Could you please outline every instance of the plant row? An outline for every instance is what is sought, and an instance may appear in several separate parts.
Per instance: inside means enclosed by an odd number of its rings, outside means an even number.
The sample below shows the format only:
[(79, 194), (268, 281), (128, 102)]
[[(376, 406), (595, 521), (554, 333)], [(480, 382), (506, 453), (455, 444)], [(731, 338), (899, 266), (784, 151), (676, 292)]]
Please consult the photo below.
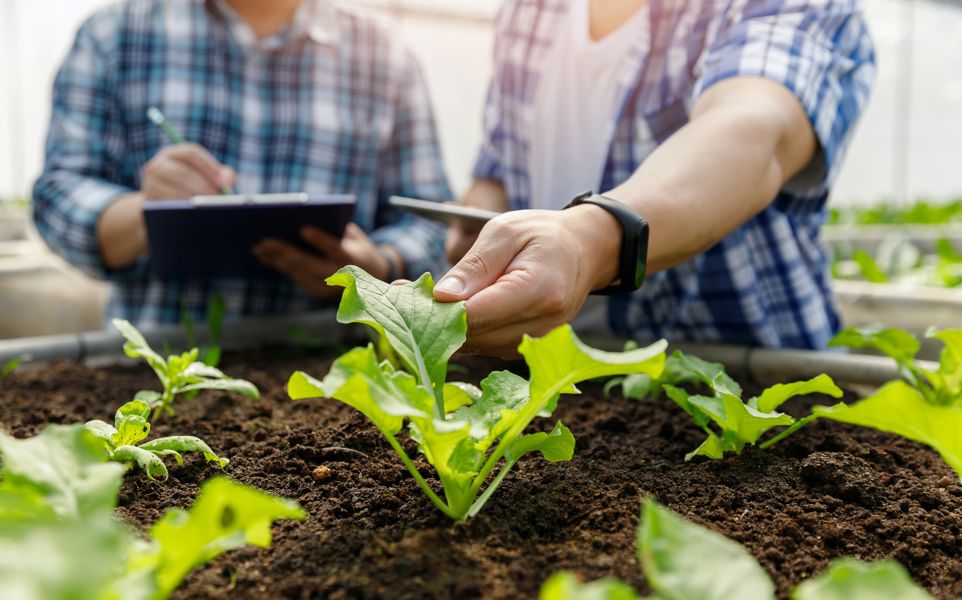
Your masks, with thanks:
[(127, 466), (138, 465), (151, 480), (167, 480), (168, 472), (163, 459), (170, 457), (182, 464), (182, 452), (197, 452), (223, 467), (229, 464), (199, 438), (180, 435), (149, 440), (152, 411), (155, 420), (173, 413), (173, 400), (211, 389), (237, 392), (256, 400), (260, 393), (251, 383), (227, 377), (218, 369), (197, 361), (198, 349), (164, 358), (151, 349), (139, 332), (124, 320), (114, 324), (126, 339), (125, 354), (144, 359), (159, 377), (161, 391), (142, 391), (116, 411), (113, 426), (99, 419), (76, 425), (50, 425), (37, 436), (22, 440), (0, 433), (0, 597), (28, 600), (157, 600), (167, 598), (193, 569), (230, 550), (246, 545), (269, 547), (272, 523), (279, 519), (303, 520), (307, 516), (297, 504), (219, 476), (205, 481), (191, 510), (171, 508), (140, 538), (113, 515)]

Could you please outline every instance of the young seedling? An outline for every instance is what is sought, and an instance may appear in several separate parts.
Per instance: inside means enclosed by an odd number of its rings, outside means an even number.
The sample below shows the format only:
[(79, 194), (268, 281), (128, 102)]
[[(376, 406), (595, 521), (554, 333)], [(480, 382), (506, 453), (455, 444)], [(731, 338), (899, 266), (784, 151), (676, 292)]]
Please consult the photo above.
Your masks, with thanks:
[[(365, 323), (383, 335), (406, 370), (397, 369), (389, 361), (379, 361), (374, 346), (355, 348), (339, 358), (321, 382), (302, 372), (293, 374), (287, 388), (293, 400), (328, 396), (351, 406), (365, 414), (382, 433), (432, 503), (452, 519), (460, 520), (478, 513), (521, 457), (537, 450), (549, 461), (568, 461), (573, 456), (574, 436), (559, 420), (549, 433), (522, 433), (535, 416), (551, 416), (560, 394), (577, 394), (576, 383), (599, 377), (643, 373), (657, 377), (663, 368), (665, 342), (625, 353), (602, 352), (584, 345), (566, 325), (538, 339), (525, 337), (518, 349), (529, 367), (531, 381), (507, 371), (494, 372), (483, 380), (480, 388), (464, 383), (445, 383), (449, 359), (465, 341), (467, 326), (463, 303), (442, 304), (432, 300), (433, 281), (428, 273), (408, 285), (394, 286), (381, 282), (357, 267), (344, 267), (328, 280), (329, 284), (345, 287), (337, 317), (341, 323)], [(405, 429), (437, 473), (445, 498), (439, 497), (419, 472), (398, 439)]]
[(698, 448), (686, 455), (686, 461), (698, 456), (720, 459), (728, 452), (740, 454), (746, 445), (753, 445), (768, 431), (777, 427), (787, 427), (782, 432), (760, 444), (761, 449), (766, 449), (784, 439), (817, 417), (812, 415), (799, 419), (777, 411), (784, 402), (796, 396), (819, 393), (838, 398), (844, 395), (828, 375), (823, 374), (811, 380), (777, 385), (767, 388), (760, 396), (751, 398), (746, 402), (741, 399), (741, 390), (729, 389), (718, 376), (712, 382), (713, 396), (692, 395), (680, 388), (665, 385), (665, 391), (670, 398), (690, 415), (696, 424), (705, 431), (708, 437)]
[(0, 598), (13, 598), (161, 600), (168, 598), (191, 571), (227, 551), (249, 545), (265, 548), (271, 544), (271, 524), (278, 519), (302, 520), (307, 516), (298, 504), (240, 484), (219, 476), (204, 482), (191, 510), (169, 509), (150, 529), (145, 540), (136, 537), (114, 515), (125, 466), (107, 461), (99, 440), (81, 425), (51, 426), (33, 438), (18, 440), (0, 433), (0, 454), (3, 462), (0, 488)]
[(962, 329), (931, 331), (928, 337), (937, 338), (944, 344), (938, 369), (932, 371), (925, 368), (915, 359), (922, 345), (915, 336), (901, 329), (882, 327), (848, 328), (840, 333), (830, 342), (830, 346), (840, 346), (854, 348), (872, 348), (894, 359), (901, 375), (906, 382), (914, 388), (933, 406), (962, 406)]
[[(758, 600), (775, 600), (775, 586), (765, 571), (745, 548), (717, 533), (687, 521), (649, 498), (642, 506), (642, 516), (637, 538), (637, 557), (648, 582), (656, 594), (647, 600), (728, 600), (739, 598)], [(900, 564), (892, 560), (869, 563), (847, 558), (833, 560), (822, 574), (804, 582), (791, 592), (792, 600), (930, 600), (930, 596), (913, 582)], [(548, 579), (541, 589), (540, 600), (640, 600), (640, 596), (628, 585), (613, 577), (582, 584), (572, 572), (560, 572)]]
[[(788, 427), (778, 435), (760, 444), (761, 449), (767, 448), (788, 436), (817, 417), (811, 415), (798, 420), (776, 410), (785, 402), (795, 396), (816, 393), (823, 393), (837, 398), (842, 396), (842, 392), (826, 374), (807, 381), (776, 385), (764, 390), (762, 394), (745, 402), (741, 399), (742, 389), (725, 371), (722, 365), (676, 351), (668, 359), (661, 375), (657, 378), (635, 375), (611, 382), (606, 388), (621, 385), (624, 396), (639, 399), (656, 398), (663, 392), (691, 416), (697, 426), (703, 429), (709, 437), (698, 448), (686, 455), (686, 461), (698, 456), (720, 459), (728, 452), (740, 454), (746, 445), (753, 445), (767, 432), (776, 427)], [(676, 386), (698, 384), (711, 391), (711, 396), (691, 394)]]
[(144, 390), (137, 393), (135, 399), (145, 402), (153, 411), (152, 421), (174, 413), (171, 405), (177, 396), (204, 390), (221, 390), (238, 393), (252, 399), (259, 399), (259, 393), (256, 387), (248, 381), (230, 378), (218, 369), (198, 361), (199, 350), (195, 348), (182, 354), (172, 355), (165, 359), (153, 350), (142, 335), (135, 327), (125, 320), (115, 319), (113, 323), (115, 327), (126, 339), (124, 350), (127, 356), (143, 358), (156, 373), (163, 388), (162, 392)]
[(934, 370), (924, 368), (915, 358), (921, 343), (913, 336), (902, 330), (887, 328), (846, 329), (833, 340), (832, 344), (853, 347), (872, 347), (892, 357), (898, 365), (902, 379), (890, 382), (868, 397), (852, 405), (818, 406), (813, 409), (814, 416), (889, 432), (927, 445), (936, 450), (956, 473), (962, 478), (962, 402), (962, 330), (947, 330), (931, 334), (945, 343), (938, 368)]
[(162, 459), (167, 456), (173, 456), (179, 465), (184, 463), (180, 452), (200, 452), (208, 462), (217, 462), (222, 468), (230, 464), (228, 459), (218, 457), (205, 442), (195, 436), (173, 436), (140, 443), (149, 436), (151, 426), (148, 420), (151, 410), (148, 404), (141, 400), (134, 400), (122, 406), (115, 414), (114, 426), (100, 420), (90, 420), (84, 426), (103, 442), (109, 460), (122, 463), (136, 463), (147, 475), (151, 480), (159, 479), (165, 482), (168, 477), (168, 471)]
[(22, 355), (6, 362), (0, 369), (0, 384), (2, 384), (3, 380), (23, 364), (31, 359), (31, 355)]

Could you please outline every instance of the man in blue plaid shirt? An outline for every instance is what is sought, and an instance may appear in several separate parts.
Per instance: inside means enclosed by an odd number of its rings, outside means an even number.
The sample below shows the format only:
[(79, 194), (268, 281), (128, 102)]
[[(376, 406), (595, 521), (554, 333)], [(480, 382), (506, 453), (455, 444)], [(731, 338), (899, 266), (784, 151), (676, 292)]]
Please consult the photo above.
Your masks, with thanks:
[(511, 355), (523, 333), (539, 334), (574, 317), (592, 291), (609, 286), (617, 277), (622, 228), (606, 208), (588, 204), (560, 209), (586, 188), (597, 191), (642, 215), (649, 222), (648, 280), (638, 292), (613, 296), (608, 307), (609, 324), (616, 332), (638, 339), (702, 340), (774, 347), (823, 348), (840, 326), (830, 286), (828, 253), (819, 237), (827, 199), (855, 124), (866, 103), (874, 77), (874, 49), (856, 0), (507, 0), (498, 19), (494, 74), (485, 111), (486, 137), (474, 171), (476, 182), (465, 198), (467, 204), (512, 212), (491, 221), (479, 234), (464, 225), (450, 230), (447, 248), (454, 267), (438, 284), (434, 294), (442, 301), (467, 300), (470, 350)]
[[(223, 295), (229, 316), (304, 311), (337, 292), (324, 284), (324, 278), (346, 263), (357, 264), (379, 277), (416, 276), (435, 267), (442, 252), (442, 229), (423, 220), (393, 213), (385, 204), (392, 193), (443, 201), (449, 196), (428, 95), (419, 68), (410, 54), (378, 26), (333, 6), (328, 0), (130, 0), (100, 11), (83, 25), (55, 81), (53, 109), (44, 170), (34, 189), (34, 217), (40, 233), (53, 249), (86, 272), (115, 284), (109, 313), (144, 325), (178, 321), (184, 308), (193, 319), (202, 318), (215, 291)], [(261, 261), (285, 273), (292, 280), (165, 283), (151, 279), (142, 206), (145, 199), (185, 198), (196, 194), (216, 194), (220, 186), (231, 186), (241, 193), (301, 192), (354, 194), (357, 200), (355, 220), (342, 241), (308, 227), (301, 234), (318, 252), (312, 255), (275, 240), (266, 240), (254, 250)], [(195, 144), (166, 145), (162, 132), (145, 117), (148, 106), (158, 106), (176, 129)]]

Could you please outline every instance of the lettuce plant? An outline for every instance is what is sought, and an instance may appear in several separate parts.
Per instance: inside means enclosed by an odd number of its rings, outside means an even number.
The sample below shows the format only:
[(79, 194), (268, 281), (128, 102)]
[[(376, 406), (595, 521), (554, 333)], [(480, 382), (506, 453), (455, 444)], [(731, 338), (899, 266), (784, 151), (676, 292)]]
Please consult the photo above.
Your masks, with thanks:
[[(722, 365), (676, 351), (668, 358), (660, 376), (633, 375), (608, 383), (607, 389), (620, 384), (625, 397), (641, 399), (656, 397), (663, 392), (691, 416), (696, 425), (705, 431), (707, 438), (699, 447), (686, 455), (686, 461), (698, 456), (720, 459), (728, 452), (740, 454), (746, 445), (753, 445), (768, 431), (777, 427), (787, 427), (782, 432), (762, 443), (760, 447), (767, 448), (788, 436), (817, 417), (811, 415), (798, 420), (777, 410), (783, 403), (795, 396), (818, 393), (840, 398), (843, 393), (828, 376), (824, 374), (810, 380), (772, 386), (746, 402), (741, 399), (742, 389), (725, 371)], [(699, 384), (711, 391), (711, 395), (691, 394), (677, 385)]]
[(23, 355), (9, 360), (0, 367), (0, 385), (5, 378), (11, 374), (25, 362), (32, 358), (28, 355)]
[(962, 400), (962, 329), (946, 330), (930, 333), (931, 337), (939, 339), (944, 345), (937, 369), (926, 368), (915, 359), (921, 344), (917, 338), (902, 330), (883, 327), (844, 330), (832, 341), (832, 345), (858, 348), (871, 347), (894, 359), (903, 378), (887, 384), (868, 397), (852, 405), (839, 404), (831, 407), (815, 407), (813, 412), (815, 416), (889, 432), (927, 445), (937, 451), (951, 468), (962, 477)]
[(199, 350), (195, 348), (185, 353), (172, 355), (165, 359), (151, 348), (141, 333), (126, 320), (114, 319), (113, 324), (126, 340), (124, 351), (127, 356), (144, 359), (157, 375), (163, 388), (161, 392), (147, 390), (139, 391), (135, 398), (144, 402), (153, 410), (153, 417), (155, 421), (163, 415), (173, 415), (171, 404), (178, 395), (195, 393), (204, 390), (222, 390), (238, 393), (252, 399), (259, 399), (259, 393), (256, 387), (248, 381), (230, 378), (218, 369), (198, 361)]
[(828, 375), (823, 374), (811, 380), (775, 385), (764, 390), (761, 395), (744, 402), (740, 396), (740, 389), (734, 390), (727, 388), (718, 377), (711, 383), (715, 393), (711, 396), (692, 395), (680, 388), (665, 386), (666, 394), (692, 417), (693, 421), (708, 434), (706, 440), (697, 448), (685, 456), (687, 461), (697, 456), (719, 459), (729, 452), (740, 454), (746, 445), (753, 445), (768, 431), (777, 427), (788, 427), (777, 435), (763, 442), (760, 447), (765, 449), (782, 440), (816, 418), (813, 414), (798, 420), (777, 410), (786, 401), (796, 396), (819, 393), (838, 398), (844, 395)]
[[(379, 359), (373, 345), (356, 348), (338, 358), (322, 381), (298, 371), (291, 378), (287, 389), (293, 400), (329, 396), (361, 411), (380, 430), (434, 506), (456, 521), (477, 514), (521, 457), (537, 450), (548, 461), (566, 461), (572, 458), (575, 441), (569, 429), (558, 420), (549, 433), (523, 433), (536, 416), (551, 416), (560, 395), (578, 393), (575, 384), (598, 377), (642, 373), (657, 377), (663, 368), (665, 342), (624, 353), (603, 352), (584, 345), (566, 325), (538, 339), (524, 337), (519, 349), (530, 370), (530, 381), (505, 370), (488, 374), (479, 388), (466, 383), (446, 383), (447, 362), (466, 340), (466, 316), (463, 303), (441, 304), (432, 298), (433, 281), (428, 273), (408, 285), (394, 286), (381, 282), (356, 267), (345, 267), (327, 280), (329, 284), (345, 287), (337, 317), (341, 323), (364, 323), (375, 329), (391, 346), (403, 370)], [(401, 435), (405, 430), (438, 474), (443, 490), (443, 499), (427, 483), (401, 444)]]
[(218, 457), (205, 442), (195, 436), (171, 436), (140, 443), (149, 436), (151, 425), (148, 419), (151, 409), (143, 400), (134, 400), (127, 403), (117, 410), (113, 426), (101, 420), (90, 420), (84, 426), (102, 441), (109, 460), (122, 463), (136, 463), (152, 479), (167, 480), (168, 472), (162, 460), (164, 456), (172, 456), (180, 465), (184, 464), (180, 452), (201, 452), (206, 460), (217, 463), (223, 468), (229, 463), (228, 459)]
[[(775, 586), (765, 571), (745, 548), (717, 533), (689, 522), (650, 499), (643, 503), (641, 524), (637, 537), (637, 556), (643, 572), (655, 594), (648, 600), (729, 600), (735, 598), (750, 598), (754, 600), (774, 600)], [(869, 563), (843, 558), (831, 562), (822, 574), (801, 584), (790, 593), (793, 600), (927, 600), (931, 597), (913, 582), (900, 564), (891, 560)], [(541, 589), (540, 600), (635, 600), (641, 598), (630, 586), (613, 577), (582, 584), (571, 572), (561, 572), (548, 579)]]
[(842, 331), (831, 341), (830, 345), (854, 348), (872, 348), (890, 357), (896, 362), (901, 376), (931, 404), (937, 406), (962, 406), (962, 329), (947, 330), (930, 332), (929, 337), (939, 339), (944, 345), (941, 355), (938, 368), (933, 371), (922, 367), (916, 358), (921, 346), (920, 341), (908, 332), (894, 328), (877, 326), (873, 327), (851, 328)]
[(137, 538), (113, 515), (125, 466), (107, 461), (100, 441), (83, 426), (50, 426), (34, 438), (19, 440), (0, 434), (0, 451), (3, 467), (0, 488), (0, 597), (33, 600), (162, 600), (171, 594), (191, 570), (230, 550), (246, 545), (266, 547), (271, 543), (271, 522), (280, 519), (305, 519), (305, 512), (295, 503), (219, 477), (205, 481), (191, 510), (169, 509), (151, 528), (145, 540)]

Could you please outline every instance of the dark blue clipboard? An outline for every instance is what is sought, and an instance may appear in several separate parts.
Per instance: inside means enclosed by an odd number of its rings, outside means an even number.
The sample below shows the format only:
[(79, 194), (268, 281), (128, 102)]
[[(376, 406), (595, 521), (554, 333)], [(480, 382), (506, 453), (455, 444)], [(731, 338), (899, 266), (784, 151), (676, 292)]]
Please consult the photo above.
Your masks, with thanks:
[(354, 213), (355, 197), (350, 195), (268, 194), (270, 195), (202, 196), (180, 201), (145, 201), (144, 213), (148, 235), (151, 273), (155, 278), (167, 281), (204, 281), (227, 278), (256, 279), (275, 279), (284, 278), (278, 272), (262, 265), (252, 254), (252, 248), (265, 238), (276, 238), (311, 251), (300, 236), (301, 227), (311, 225), (341, 238)]

